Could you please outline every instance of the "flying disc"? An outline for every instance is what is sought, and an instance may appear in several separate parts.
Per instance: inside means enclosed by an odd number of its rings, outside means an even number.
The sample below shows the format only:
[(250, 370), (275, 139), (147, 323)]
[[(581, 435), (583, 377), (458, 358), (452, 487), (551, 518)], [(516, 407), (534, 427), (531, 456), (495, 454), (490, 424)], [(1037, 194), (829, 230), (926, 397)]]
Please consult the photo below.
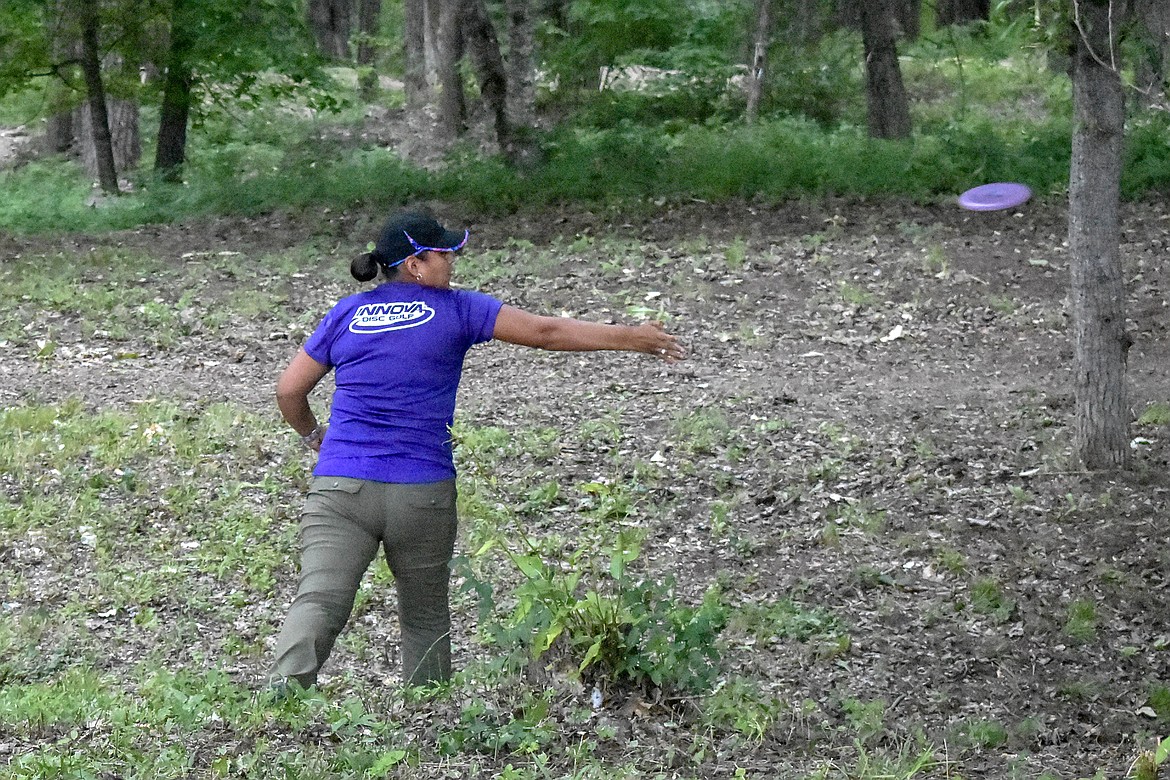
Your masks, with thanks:
[(1032, 192), (1027, 186), (1019, 183), (1001, 182), (987, 184), (975, 187), (966, 191), (959, 196), (958, 202), (962, 208), (975, 211), (988, 211), (1012, 208), (1020, 205), (1028, 200), (1031, 196)]

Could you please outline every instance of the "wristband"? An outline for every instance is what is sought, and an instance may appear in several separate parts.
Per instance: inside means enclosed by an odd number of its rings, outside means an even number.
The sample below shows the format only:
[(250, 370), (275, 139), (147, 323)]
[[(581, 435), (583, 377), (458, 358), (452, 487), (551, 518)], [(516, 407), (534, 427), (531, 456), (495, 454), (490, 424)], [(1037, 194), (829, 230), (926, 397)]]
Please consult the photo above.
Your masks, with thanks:
[(325, 425), (318, 424), (309, 434), (300, 437), (303, 444), (310, 447), (321, 442), (325, 431)]

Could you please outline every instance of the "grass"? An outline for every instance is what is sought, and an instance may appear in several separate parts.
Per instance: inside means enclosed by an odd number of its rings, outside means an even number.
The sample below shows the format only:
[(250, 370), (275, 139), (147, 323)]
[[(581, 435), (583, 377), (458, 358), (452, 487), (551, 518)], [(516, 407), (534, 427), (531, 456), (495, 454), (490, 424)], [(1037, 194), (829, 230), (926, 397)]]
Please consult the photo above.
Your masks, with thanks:
[[(53, 382), (98, 360), (132, 371), (210, 360), (263, 398), (207, 385), (194, 395), (160, 382), (109, 393), (32, 385), (0, 417), (0, 728), (12, 777), (732, 777), (943, 777), (983, 771), (1003, 753), (1005, 729), (983, 695), (1005, 675), (1046, 675), (1014, 667), (1017, 642), (1044, 650), (1058, 643), (1080, 664), (1107, 656), (1111, 669), (1094, 692), (1059, 679), (1012, 716), (1049, 724), (1050, 708), (1128, 712), (1140, 701), (1164, 722), (1168, 696), (1151, 660), (1164, 650), (1158, 613), (1126, 614), (1127, 605), (1159, 603), (1131, 558), (1110, 563), (1128, 575), (1109, 582), (1110, 607), (1147, 634), (1126, 632), (1116, 653), (1093, 601), (1066, 604), (1066, 583), (1025, 557), (1044, 537), (1022, 535), (1039, 522), (1049, 534), (1075, 489), (1067, 475), (1033, 475), (1019, 488), (1014, 448), (958, 430), (927, 406), (883, 429), (863, 404), (835, 405), (845, 391), (827, 379), (792, 403), (751, 391), (715, 394), (739, 375), (719, 362), (686, 364), (697, 375), (667, 374), (627, 356), (604, 355), (580, 370), (577, 356), (539, 356), (535, 370), (586, 371), (571, 391), (482, 401), (507, 388), (470, 375), (452, 437), (458, 442), (462, 535), (453, 596), (461, 672), (450, 684), (422, 694), (396, 685), (392, 580), (384, 564), (371, 569), (324, 689), (276, 705), (257, 694), (275, 632), (296, 579), (295, 526), (310, 461), (277, 418), (268, 398), (270, 378), (328, 301), (347, 290), (324, 264), (339, 261), (312, 241), (282, 252), (200, 253), (176, 264), (169, 249), (33, 250), (4, 264), (0, 299), (9, 359)], [(692, 274), (673, 280), (671, 265), (724, 267), (739, 250), (689, 235), (648, 245), (602, 236), (564, 238), (539, 248), (501, 242), (460, 262), (480, 284), (530, 287), (533, 303), (586, 309), (600, 300), (620, 313), (622, 296), (589, 284), (554, 290), (552, 282), (614, 255), (667, 299), (698, 301)], [(605, 618), (616, 602), (640, 620), (648, 603), (658, 635), (625, 656), (643, 659), (636, 685), (582, 672), (572, 647), (554, 643), (533, 665), (531, 624), (510, 620), (529, 595), (523, 571), (500, 553), (503, 541), (516, 551), (528, 537), (551, 575), (587, 574), (566, 604)], [(1012, 727), (1005, 735), (1031, 775), (1095, 757)], [(1117, 482), (1113, 503), (1086, 502), (1073, 519), (1089, 535), (1101, 516), (1121, 526), (1152, 501), (1148, 487)], [(788, 317), (767, 318), (746, 307), (736, 313), (769, 343), (753, 360), (800, 353)], [(683, 696), (656, 684), (706, 659), (701, 680)], [(826, 231), (821, 248), (840, 256), (852, 239), (844, 227)], [(1022, 320), (983, 326), (1014, 339), (1029, 332)], [(994, 665), (972, 662), (984, 643), (1004, 643)], [(598, 383), (599, 365), (620, 367), (622, 383)], [(612, 597), (616, 581), (633, 599), (588, 601), (588, 590)], [(812, 304), (792, 312), (802, 328), (815, 326)], [(888, 689), (922, 679), (905, 700)], [(30, 358), (45, 339), (57, 343), (53, 354)], [(1079, 531), (1066, 522), (1064, 544), (1076, 545)], [(693, 327), (692, 310), (681, 309), (677, 327)], [(828, 528), (837, 543), (817, 544)], [(932, 337), (949, 350), (942, 327)]]

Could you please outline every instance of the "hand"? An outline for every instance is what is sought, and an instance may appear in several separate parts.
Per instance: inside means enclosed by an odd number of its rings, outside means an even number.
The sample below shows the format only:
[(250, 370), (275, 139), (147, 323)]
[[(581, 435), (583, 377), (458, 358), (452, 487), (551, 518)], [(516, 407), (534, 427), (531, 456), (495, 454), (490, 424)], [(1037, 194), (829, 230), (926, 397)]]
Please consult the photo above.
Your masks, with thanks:
[(319, 424), (308, 434), (300, 438), (304, 445), (315, 452), (320, 452), (321, 445), (326, 433), (328, 425), (323, 424)]
[(670, 363), (686, 359), (687, 353), (674, 336), (665, 332), (664, 325), (657, 321), (650, 321), (634, 328), (634, 350), (657, 356)]

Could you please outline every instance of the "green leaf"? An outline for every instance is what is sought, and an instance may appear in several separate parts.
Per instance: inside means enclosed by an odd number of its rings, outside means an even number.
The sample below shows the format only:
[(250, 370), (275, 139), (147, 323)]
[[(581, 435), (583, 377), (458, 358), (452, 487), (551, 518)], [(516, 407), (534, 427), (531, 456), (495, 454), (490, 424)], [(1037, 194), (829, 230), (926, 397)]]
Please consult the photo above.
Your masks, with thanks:
[(1159, 744), (1155, 752), (1155, 761), (1158, 766), (1162, 765), (1170, 756), (1170, 736), (1166, 736)]
[(369, 769), (368, 773), (370, 777), (383, 777), (391, 768), (400, 763), (406, 758), (407, 754), (406, 750), (396, 749), (385, 752)]
[(517, 567), (524, 575), (530, 579), (545, 579), (545, 566), (539, 557), (535, 556), (517, 556), (513, 559)]
[(589, 666), (598, 658), (602, 647), (603, 639), (598, 639), (590, 646), (583, 659), (579, 667), (579, 672), (583, 672)]
[(539, 635), (534, 645), (535, 655), (538, 657), (547, 651), (564, 630), (564, 625), (559, 622), (555, 622)]

